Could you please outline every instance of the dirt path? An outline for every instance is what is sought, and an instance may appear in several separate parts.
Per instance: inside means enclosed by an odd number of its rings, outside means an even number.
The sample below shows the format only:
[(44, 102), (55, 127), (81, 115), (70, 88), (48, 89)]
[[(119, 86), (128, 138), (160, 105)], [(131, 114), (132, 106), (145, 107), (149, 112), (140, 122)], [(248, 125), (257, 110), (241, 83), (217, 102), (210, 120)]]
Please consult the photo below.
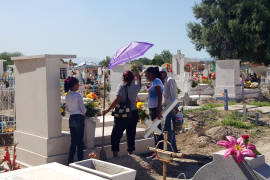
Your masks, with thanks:
[(270, 163), (270, 135), (266, 135), (262, 137), (255, 144), (259, 152), (263, 154), (265, 157), (266, 162), (269, 163)]

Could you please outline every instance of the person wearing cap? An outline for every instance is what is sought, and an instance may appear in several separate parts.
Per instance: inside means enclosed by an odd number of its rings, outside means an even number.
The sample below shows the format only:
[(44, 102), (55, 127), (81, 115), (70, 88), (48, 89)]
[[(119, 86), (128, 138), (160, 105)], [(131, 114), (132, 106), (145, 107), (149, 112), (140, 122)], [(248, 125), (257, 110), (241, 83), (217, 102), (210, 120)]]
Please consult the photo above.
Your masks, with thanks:
[[(165, 106), (165, 107), (171, 104), (177, 97), (178, 96), (176, 82), (173, 78), (167, 76), (167, 72), (166, 68), (162, 68), (160, 69), (163, 85), (164, 83), (163, 98), (163, 106)], [(175, 122), (176, 118), (176, 113), (174, 108), (167, 116), (165, 120), (165, 123), (163, 129), (164, 131), (168, 131), (168, 140), (171, 144), (173, 149), (171, 149), (171, 146), (168, 146), (168, 150), (175, 152), (177, 152), (177, 148), (176, 143), (175, 134), (172, 123), (173, 124)]]

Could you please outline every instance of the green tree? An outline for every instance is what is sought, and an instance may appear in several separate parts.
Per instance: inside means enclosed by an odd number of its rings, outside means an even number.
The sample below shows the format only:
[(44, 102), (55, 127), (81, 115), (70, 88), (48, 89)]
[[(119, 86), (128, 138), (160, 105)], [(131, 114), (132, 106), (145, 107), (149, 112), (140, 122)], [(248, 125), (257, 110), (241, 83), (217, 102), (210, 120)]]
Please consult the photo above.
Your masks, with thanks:
[(154, 65), (162, 66), (160, 65), (164, 64), (164, 60), (162, 56), (160, 54), (156, 54), (153, 59), (152, 62), (153, 66)]
[(197, 4), (193, 7), (193, 12), (198, 22), (189, 23), (187, 26), (188, 35), (197, 50), (205, 49), (211, 56), (220, 59), (240, 59), (252, 62), (270, 64), (270, 1), (268, 0), (202, 0), (201, 3)]
[(111, 59), (109, 56), (105, 56), (107, 57), (103, 60), (99, 62), (99, 65), (103, 67), (109, 67), (110, 59)]
[(172, 61), (172, 58), (173, 56), (169, 50), (163, 50), (160, 55), (162, 58), (165, 64), (166, 63), (170, 63), (171, 65)]
[(8, 65), (13, 65), (13, 61), (11, 61), (11, 57), (22, 56), (23, 54), (19, 52), (13, 52), (11, 53), (7, 52), (3, 52), (1, 53), (0, 54), (0, 59), (3, 59), (7, 61), (5, 62), (4, 63), (4, 67), (5, 71)]
[(132, 65), (134, 63), (144, 65), (151, 65), (152, 64), (152, 60), (148, 58), (144, 57), (142, 58), (140, 58), (136, 60), (132, 61)]

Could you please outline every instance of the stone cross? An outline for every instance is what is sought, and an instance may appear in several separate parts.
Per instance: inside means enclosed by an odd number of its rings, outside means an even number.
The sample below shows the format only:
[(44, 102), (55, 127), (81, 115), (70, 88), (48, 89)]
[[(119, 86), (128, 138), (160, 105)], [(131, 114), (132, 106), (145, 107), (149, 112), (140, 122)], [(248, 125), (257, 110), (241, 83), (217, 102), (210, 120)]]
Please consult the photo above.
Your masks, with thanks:
[(162, 132), (159, 130), (160, 131), (156, 130), (160, 128), (156, 127), (162, 122), (160, 121), (165, 121), (165, 120), (167, 116), (173, 109), (178, 104), (178, 100), (177, 99), (172, 102), (174, 103), (172, 103), (168, 106), (162, 111), (162, 120), (156, 119), (152, 122), (153, 121), (149, 119), (144, 122), (147, 124), (148, 128), (145, 133), (144, 138), (148, 138), (151, 134), (151, 133), (155, 132), (159, 134), (159, 136)]

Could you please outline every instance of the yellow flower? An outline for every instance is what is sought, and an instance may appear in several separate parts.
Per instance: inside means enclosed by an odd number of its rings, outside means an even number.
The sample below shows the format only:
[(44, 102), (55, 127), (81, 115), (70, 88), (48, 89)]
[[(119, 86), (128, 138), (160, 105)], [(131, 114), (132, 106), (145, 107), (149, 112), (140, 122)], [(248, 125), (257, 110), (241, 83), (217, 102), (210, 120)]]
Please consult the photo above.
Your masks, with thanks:
[(63, 107), (62, 109), (61, 107), (61, 113), (65, 112), (64, 111)]
[(98, 100), (98, 96), (94, 93), (93, 92), (89, 93), (86, 97), (90, 99), (97, 100)]
[(99, 103), (97, 102), (95, 102), (93, 103), (94, 107), (98, 107)]
[(67, 92), (62, 95), (66, 96), (67, 94)]
[(139, 102), (138, 101), (136, 105), (138, 109), (142, 109), (144, 104), (145, 103)]

